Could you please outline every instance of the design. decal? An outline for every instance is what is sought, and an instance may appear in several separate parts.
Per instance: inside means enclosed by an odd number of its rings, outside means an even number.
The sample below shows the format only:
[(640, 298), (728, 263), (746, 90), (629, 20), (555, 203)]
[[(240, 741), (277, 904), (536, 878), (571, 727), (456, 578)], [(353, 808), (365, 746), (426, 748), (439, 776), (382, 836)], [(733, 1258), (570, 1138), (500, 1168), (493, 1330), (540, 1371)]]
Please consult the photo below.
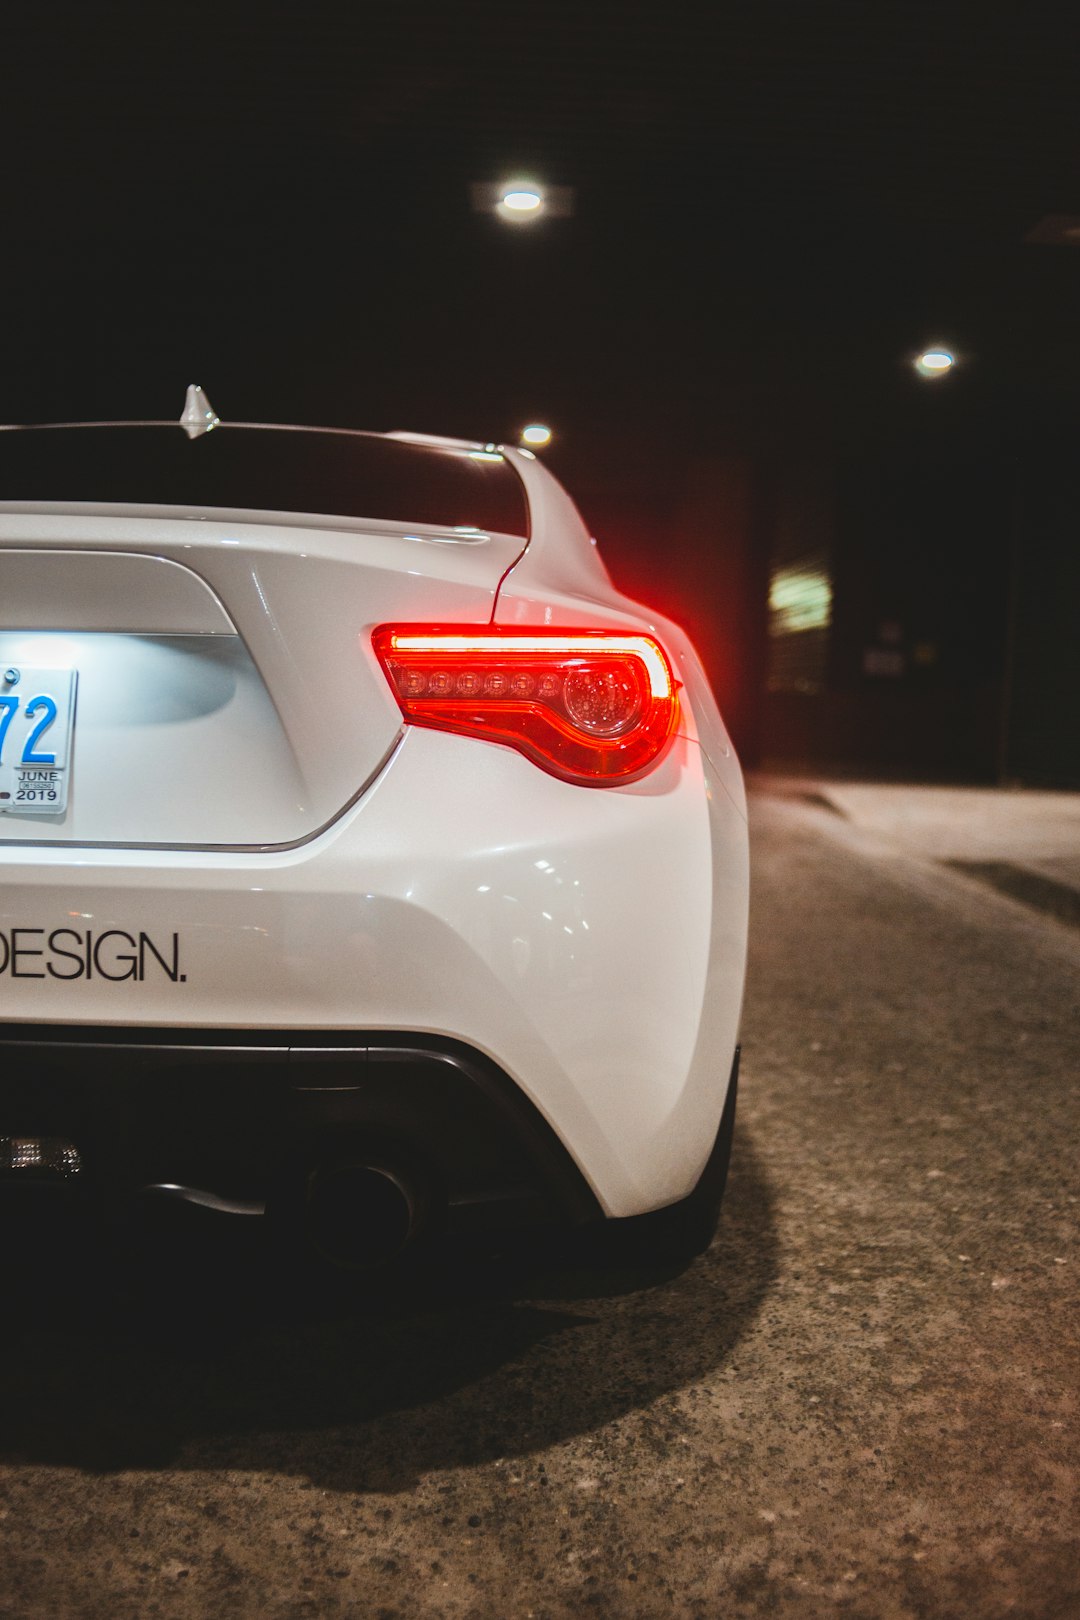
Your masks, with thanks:
[(111, 927), (100, 932), (63, 927), (51, 931), (38, 927), (13, 927), (6, 931), (0, 930), (0, 977), (19, 979), (91, 980), (97, 978), (115, 982), (140, 982), (161, 976), (174, 983), (186, 982), (187, 975), (180, 970), (179, 934), (171, 933), (166, 944), (157, 943), (145, 932), (132, 933)]

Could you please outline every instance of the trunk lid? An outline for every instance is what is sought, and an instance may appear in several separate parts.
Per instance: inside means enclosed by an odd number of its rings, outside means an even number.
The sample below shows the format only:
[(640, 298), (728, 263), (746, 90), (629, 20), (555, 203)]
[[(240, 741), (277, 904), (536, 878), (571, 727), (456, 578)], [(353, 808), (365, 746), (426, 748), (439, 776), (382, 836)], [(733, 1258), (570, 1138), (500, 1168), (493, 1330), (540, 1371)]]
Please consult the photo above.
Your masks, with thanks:
[[(487, 623), (501, 578), (524, 548), (524, 538), (477, 527), (233, 511), (35, 502), (0, 505), (0, 676), (15, 673), (16, 682), (0, 682), (0, 726), (8, 713), (7, 753), (0, 753), (0, 792), (9, 792), (24, 759), (63, 755), (65, 690), (70, 690), (73, 731), (62, 813), (40, 802), (0, 804), (0, 843), (261, 848), (303, 842), (335, 819), (379, 772), (401, 733), (400, 711), (371, 649), (371, 630), (387, 620)], [(30, 701), (53, 691), (59, 715), (31, 747), (29, 735), (48, 710), (25, 714)]]

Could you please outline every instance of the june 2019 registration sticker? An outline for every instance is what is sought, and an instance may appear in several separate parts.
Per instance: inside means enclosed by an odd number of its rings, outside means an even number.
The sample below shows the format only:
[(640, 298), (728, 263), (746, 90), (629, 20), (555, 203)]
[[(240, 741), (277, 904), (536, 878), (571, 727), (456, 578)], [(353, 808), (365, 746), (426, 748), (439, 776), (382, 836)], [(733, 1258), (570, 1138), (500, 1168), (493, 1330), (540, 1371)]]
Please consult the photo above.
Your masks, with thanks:
[(10, 666), (0, 669), (0, 813), (55, 816), (64, 814), (67, 807), (77, 682), (76, 670)]

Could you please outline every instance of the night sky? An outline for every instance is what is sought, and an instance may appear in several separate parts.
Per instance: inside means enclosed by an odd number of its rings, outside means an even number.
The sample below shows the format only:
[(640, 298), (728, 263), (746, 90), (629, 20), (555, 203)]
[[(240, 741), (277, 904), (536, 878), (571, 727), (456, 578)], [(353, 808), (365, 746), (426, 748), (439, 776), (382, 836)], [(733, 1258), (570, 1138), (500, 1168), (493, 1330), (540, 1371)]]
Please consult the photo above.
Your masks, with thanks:
[[(539, 415), (590, 456), (639, 423), (661, 440), (710, 437), (727, 419), (817, 398), (863, 407), (914, 387), (902, 363), (911, 348), (943, 336), (971, 357), (968, 386), (987, 398), (1007, 385), (1071, 389), (1080, 347), (1075, 291), (1080, 249), (1023, 242), (1044, 214), (1080, 212), (1080, 32), (1054, 10), (847, 3), (679, 7), (639, 4), (273, 6), (138, 4), (9, 7), (3, 30), (5, 415), (175, 415), (184, 383), (198, 375), (224, 414), (505, 435)], [(468, 184), (520, 170), (575, 190), (575, 215), (514, 231), (470, 210)]]
[[(549, 461), (577, 496), (625, 587), (687, 617), (704, 588), (749, 600), (762, 581), (703, 575), (692, 566), (703, 463), (729, 453), (763, 468), (806, 453), (848, 467), (892, 443), (914, 462), (947, 444), (949, 457), (997, 463), (1021, 440), (1051, 429), (1067, 446), (1080, 422), (1080, 247), (1024, 240), (1046, 215), (1080, 214), (1080, 30), (1067, 8), (771, 1), (709, 8), (620, 3), (348, 5), (63, 4), (8, 7), (3, 24), (4, 240), (0, 277), (6, 316), (0, 419), (175, 418), (188, 381), (202, 382), (223, 418), (428, 430), (500, 440), (539, 418), (556, 430)], [(518, 173), (573, 190), (574, 214), (514, 230), (471, 208), (469, 185)], [(929, 341), (949, 342), (963, 362), (945, 383), (927, 388), (909, 361)], [(654, 562), (658, 532), (683, 560), (670, 592)]]

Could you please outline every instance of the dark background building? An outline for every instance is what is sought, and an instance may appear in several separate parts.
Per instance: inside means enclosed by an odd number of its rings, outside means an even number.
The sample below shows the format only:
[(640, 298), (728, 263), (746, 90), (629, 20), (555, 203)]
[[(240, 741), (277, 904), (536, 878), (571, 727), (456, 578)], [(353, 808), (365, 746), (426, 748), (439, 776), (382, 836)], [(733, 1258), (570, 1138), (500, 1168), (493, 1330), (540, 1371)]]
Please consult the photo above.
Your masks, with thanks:
[[(201, 381), (223, 417), (421, 429), (512, 440), (529, 419), (554, 426), (550, 461), (577, 496), (619, 584), (685, 621), (702, 649), (744, 757), (955, 778), (1080, 784), (1073, 470), (1080, 417), (1080, 30), (1066, 11), (774, 0), (714, 9), (621, 4), (307, 6), (62, 4), (12, 9), (3, 24), (2, 420), (176, 417), (188, 381)], [(517, 231), (473, 207), (471, 188), (517, 172), (569, 190), (570, 210)], [(959, 359), (952, 375), (926, 383), (910, 363), (929, 342), (947, 343)]]

